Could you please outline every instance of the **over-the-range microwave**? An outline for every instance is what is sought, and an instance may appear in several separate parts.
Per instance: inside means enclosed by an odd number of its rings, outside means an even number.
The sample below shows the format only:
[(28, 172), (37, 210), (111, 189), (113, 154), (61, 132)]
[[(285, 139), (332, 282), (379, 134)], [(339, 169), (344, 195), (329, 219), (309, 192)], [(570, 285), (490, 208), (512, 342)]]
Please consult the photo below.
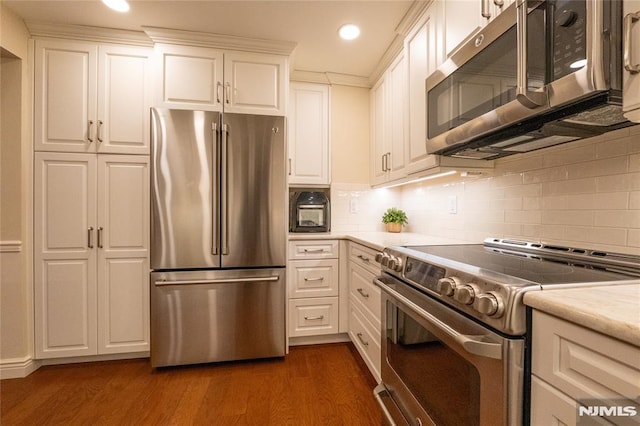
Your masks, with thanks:
[(526, 152), (599, 134), (633, 124), (622, 115), (622, 1), (582, 0), (517, 0), (458, 49), (426, 80), (427, 100), (427, 152), (465, 158), (492, 159), (512, 154)]

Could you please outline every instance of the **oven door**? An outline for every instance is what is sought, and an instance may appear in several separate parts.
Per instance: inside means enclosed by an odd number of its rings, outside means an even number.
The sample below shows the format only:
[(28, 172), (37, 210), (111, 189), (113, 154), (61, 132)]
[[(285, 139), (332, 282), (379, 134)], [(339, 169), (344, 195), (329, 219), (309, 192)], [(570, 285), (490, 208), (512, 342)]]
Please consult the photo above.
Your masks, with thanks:
[(382, 383), (376, 390), (376, 396), (385, 414), (388, 424), (437, 425), (441, 426), (504, 425), (522, 425), (524, 339), (507, 339), (388, 275), (376, 277), (375, 283), (382, 289), (383, 310), (382, 361)]

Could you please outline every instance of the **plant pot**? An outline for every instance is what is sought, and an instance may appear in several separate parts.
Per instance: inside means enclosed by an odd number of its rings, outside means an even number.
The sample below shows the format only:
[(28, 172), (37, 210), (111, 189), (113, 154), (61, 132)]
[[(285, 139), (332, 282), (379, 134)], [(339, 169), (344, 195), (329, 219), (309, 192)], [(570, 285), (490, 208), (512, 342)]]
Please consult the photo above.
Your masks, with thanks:
[(386, 228), (387, 232), (397, 233), (401, 232), (402, 228), (402, 224), (401, 223), (397, 223), (389, 222), (390, 223), (386, 223)]

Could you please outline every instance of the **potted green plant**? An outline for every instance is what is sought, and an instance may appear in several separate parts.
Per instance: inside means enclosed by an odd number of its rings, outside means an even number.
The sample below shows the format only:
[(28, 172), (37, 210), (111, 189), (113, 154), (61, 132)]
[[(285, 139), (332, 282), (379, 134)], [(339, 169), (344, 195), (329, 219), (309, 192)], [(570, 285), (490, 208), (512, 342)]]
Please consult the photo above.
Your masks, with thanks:
[(403, 226), (408, 223), (407, 215), (403, 210), (394, 207), (387, 209), (382, 218), (382, 222), (386, 225), (387, 232), (401, 232)]

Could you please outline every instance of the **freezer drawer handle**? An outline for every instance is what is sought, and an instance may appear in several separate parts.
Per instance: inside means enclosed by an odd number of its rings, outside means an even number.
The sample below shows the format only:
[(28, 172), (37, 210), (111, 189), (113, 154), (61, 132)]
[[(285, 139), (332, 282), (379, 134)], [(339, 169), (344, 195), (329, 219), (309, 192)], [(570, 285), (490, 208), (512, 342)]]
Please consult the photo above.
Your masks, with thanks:
[(155, 286), (183, 285), (219, 284), (235, 283), (252, 282), (259, 282), (266, 281), (268, 282), (277, 281), (281, 278), (278, 276), (270, 276), (266, 277), (256, 277), (240, 278), (214, 279), (192, 280), (162, 280), (155, 282)]
[(365, 340), (364, 341), (363, 334), (364, 333), (358, 332), (356, 335), (359, 340), (364, 346), (368, 346), (369, 344), (369, 342)]

